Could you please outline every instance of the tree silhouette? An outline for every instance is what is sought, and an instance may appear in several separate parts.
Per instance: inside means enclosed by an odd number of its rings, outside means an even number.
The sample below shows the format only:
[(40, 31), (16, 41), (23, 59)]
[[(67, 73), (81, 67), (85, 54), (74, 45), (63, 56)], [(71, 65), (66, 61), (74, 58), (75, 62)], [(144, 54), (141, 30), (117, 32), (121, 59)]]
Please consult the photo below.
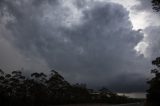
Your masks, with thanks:
[(91, 101), (91, 95), (89, 93), (88, 89), (87, 89), (85, 84), (81, 84), (77, 83), (71, 86), (73, 87), (71, 87), (72, 95), (71, 93), (72, 98), (72, 102), (75, 103), (85, 103)]
[[(24, 77), (21, 71), (23, 70), (18, 70), (14, 71), (10, 74), (6, 73), (5, 74), (3, 70), (0, 70), (0, 105), (5, 106), (45, 106), (59, 104), (66, 104), (87, 103), (123, 103), (136, 102), (137, 100), (135, 101), (126, 97), (119, 96), (112, 92), (107, 89), (102, 89), (99, 98), (94, 97), (86, 86), (86, 84), (81, 84), (77, 83), (72, 85), (64, 79), (64, 77), (60, 75), (57, 71), (53, 70), (51, 70), (51, 72), (49, 76), (43, 73), (38, 73), (36, 72), (31, 74), (31, 77)], [(94, 91), (90, 89), (92, 92)]]
[(152, 3), (153, 9), (157, 11), (158, 13), (160, 10), (160, 0), (152, 0)]
[[(154, 74), (154, 77), (150, 80), (146, 82), (149, 84), (149, 89), (147, 91), (147, 101), (146, 105), (149, 106), (159, 106), (160, 104), (159, 100), (160, 102), (160, 57), (157, 57), (156, 59), (152, 61), (152, 65), (156, 66), (156, 68), (152, 70), (151, 71), (152, 74)], [(160, 11), (160, 0), (152, 0), (152, 4), (154, 11), (155, 9), (157, 13), (158, 12)]]
[(0, 103), (3, 104), (4, 104), (5, 98), (5, 90), (4, 87), (5, 89), (4, 81), (5, 79), (3, 70), (0, 69)]
[(159, 57), (154, 60), (152, 62), (153, 65), (157, 67), (156, 68), (152, 70), (151, 71), (152, 74), (154, 74), (154, 76), (151, 80), (147, 82), (150, 86), (148, 90), (147, 91), (147, 102), (149, 106), (160, 106), (160, 101), (159, 103), (160, 99), (160, 57)]
[(45, 84), (47, 79), (46, 78), (47, 76), (43, 73), (39, 73), (35, 72), (37, 73), (32, 73), (31, 76), (33, 79), (29, 81), (29, 83), (31, 87), (29, 90), (30, 94), (32, 98), (32, 100), (34, 103), (34, 105), (41, 106), (42, 104), (42, 106), (46, 103), (47, 99), (47, 95), (48, 97), (47, 92), (48, 91), (46, 85)]
[[(49, 91), (49, 96), (50, 102), (52, 99), (52, 103), (62, 103), (66, 101), (65, 99), (67, 94), (70, 92), (66, 91), (70, 88), (70, 84), (66, 81), (64, 79), (59, 73), (54, 70), (51, 70), (51, 73), (49, 78), (47, 82), (47, 86)], [(69, 96), (66, 97), (69, 98)]]

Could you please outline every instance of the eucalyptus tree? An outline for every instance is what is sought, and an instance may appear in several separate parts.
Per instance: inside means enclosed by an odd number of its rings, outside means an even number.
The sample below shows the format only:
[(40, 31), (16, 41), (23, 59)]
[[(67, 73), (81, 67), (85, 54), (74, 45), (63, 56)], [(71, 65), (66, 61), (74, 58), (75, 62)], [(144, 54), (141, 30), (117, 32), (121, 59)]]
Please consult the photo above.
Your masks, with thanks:
[(70, 84), (63, 78), (64, 77), (60, 75), (57, 71), (53, 70), (51, 70), (48, 81), (47, 80), (47, 85), (49, 92), (48, 91), (49, 95), (50, 101), (52, 101), (52, 103), (62, 103), (67, 101), (67, 99), (71, 98), (69, 97), (70, 95), (69, 96), (70, 90), (69, 92), (70, 86)]
[(48, 76), (43, 73), (38, 73), (36, 72), (31, 74), (32, 79), (27, 82), (30, 84), (30, 88), (29, 90), (32, 100), (33, 101), (35, 105), (40, 105), (38, 106), (46, 104), (48, 97), (47, 99), (48, 95), (48, 90), (46, 84), (47, 79), (45, 78)]
[(152, 0), (152, 3), (153, 9), (157, 11), (158, 13), (160, 10), (160, 0)]
[(147, 91), (147, 104), (150, 106), (160, 106), (160, 57), (159, 57), (154, 60), (152, 62), (153, 65), (157, 67), (152, 70), (151, 71), (152, 74), (154, 74), (154, 77), (146, 83), (150, 84), (149, 85), (149, 89)]

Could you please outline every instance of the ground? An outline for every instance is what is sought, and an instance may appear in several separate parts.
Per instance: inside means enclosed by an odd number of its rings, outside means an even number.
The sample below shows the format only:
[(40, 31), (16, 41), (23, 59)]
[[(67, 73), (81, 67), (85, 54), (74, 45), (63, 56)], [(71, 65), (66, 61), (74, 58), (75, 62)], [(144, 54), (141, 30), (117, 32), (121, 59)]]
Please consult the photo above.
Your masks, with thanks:
[(115, 105), (101, 104), (80, 104), (66, 105), (60, 105), (63, 106), (143, 106), (143, 103), (135, 103), (131, 104), (127, 104)]

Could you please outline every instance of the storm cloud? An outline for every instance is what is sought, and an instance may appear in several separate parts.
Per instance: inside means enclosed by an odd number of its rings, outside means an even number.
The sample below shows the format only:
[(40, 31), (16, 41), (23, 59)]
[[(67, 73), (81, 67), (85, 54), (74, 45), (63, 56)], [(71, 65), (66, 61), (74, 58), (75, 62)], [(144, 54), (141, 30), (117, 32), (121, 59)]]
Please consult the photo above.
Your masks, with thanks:
[(160, 43), (160, 35), (159, 37), (160, 31), (160, 26), (152, 26), (148, 27), (143, 31), (148, 35), (144, 37), (143, 42), (144, 42), (148, 45), (147, 46), (145, 50), (145, 52), (148, 57), (148, 58), (153, 59), (154, 59), (160, 55), (160, 51), (159, 47)]
[(29, 0), (31, 1), (23, 0), (2, 0), (0, 3), (0, 41), (0, 66), (5, 70), (14, 69), (22, 67), (27, 70), (44, 71), (49, 71), (50, 69), (54, 69), (61, 73), (67, 80), (73, 83), (77, 82), (81, 83), (85, 83), (90, 87), (98, 88), (97, 87), (105, 86), (118, 92), (143, 92), (146, 88), (145, 83), (148, 69), (148, 60), (142, 55), (138, 54), (135, 48), (139, 42), (143, 41), (143, 34), (138, 30), (134, 30), (129, 18), (129, 12), (121, 5), (113, 3), (106, 3), (89, 1), (85, 3), (85, 0), (82, 2), (58, 0)]
[(151, 60), (152, 60), (159, 56), (160, 54), (159, 48), (160, 40), (159, 36), (160, 26), (159, 20), (160, 18), (160, 14), (157, 12), (152, 8), (152, 4), (151, 1), (153, 0), (140, 0), (138, 5), (133, 6), (132, 8), (133, 8), (135, 12), (139, 12), (139, 14), (144, 14), (145, 18), (143, 18), (145, 23), (146, 24), (144, 28), (142, 28), (142, 31), (144, 34), (145, 35), (141, 43), (139, 43), (141, 46), (141, 50), (142, 54), (146, 55), (144, 56), (150, 59)]

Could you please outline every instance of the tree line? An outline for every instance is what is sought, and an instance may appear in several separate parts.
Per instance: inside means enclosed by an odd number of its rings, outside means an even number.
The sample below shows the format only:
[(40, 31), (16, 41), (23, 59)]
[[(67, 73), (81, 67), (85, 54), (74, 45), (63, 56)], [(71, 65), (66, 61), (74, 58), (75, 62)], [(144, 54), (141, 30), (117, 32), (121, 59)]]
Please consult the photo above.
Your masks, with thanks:
[(149, 85), (149, 89), (147, 91), (147, 97), (146, 106), (160, 106), (160, 57), (157, 57), (156, 59), (152, 61), (152, 64), (157, 67), (155, 67), (155, 68), (151, 70), (151, 73), (154, 74), (154, 77), (146, 83), (150, 84)]
[[(152, 61), (152, 65), (156, 66), (155, 67), (155, 68), (151, 70), (151, 72), (154, 76), (148, 81), (147, 82), (149, 86), (149, 90), (148, 88), (147, 93), (146, 97), (147, 97), (146, 101), (145, 106), (160, 106), (160, 57), (157, 57), (156, 59)], [(160, 11), (160, 0), (151, 0), (153, 10), (154, 10), (159, 13)]]
[(0, 70), (0, 102), (1, 106), (42, 106), (60, 104), (66, 104), (87, 103), (126, 103), (135, 102), (139, 101), (136, 99), (132, 99), (125, 96), (119, 96), (115, 93), (112, 92), (105, 88), (102, 89), (96, 94), (93, 89), (90, 89), (86, 88), (85, 84), (71, 84), (64, 79), (57, 71), (53, 70), (52, 69), (49, 75), (47, 75), (43, 73), (38, 73), (36, 72), (31, 74), (30, 77), (25, 77), (20, 70), (16, 71), (14, 71), (10, 74), (6, 73), (2, 70)]

